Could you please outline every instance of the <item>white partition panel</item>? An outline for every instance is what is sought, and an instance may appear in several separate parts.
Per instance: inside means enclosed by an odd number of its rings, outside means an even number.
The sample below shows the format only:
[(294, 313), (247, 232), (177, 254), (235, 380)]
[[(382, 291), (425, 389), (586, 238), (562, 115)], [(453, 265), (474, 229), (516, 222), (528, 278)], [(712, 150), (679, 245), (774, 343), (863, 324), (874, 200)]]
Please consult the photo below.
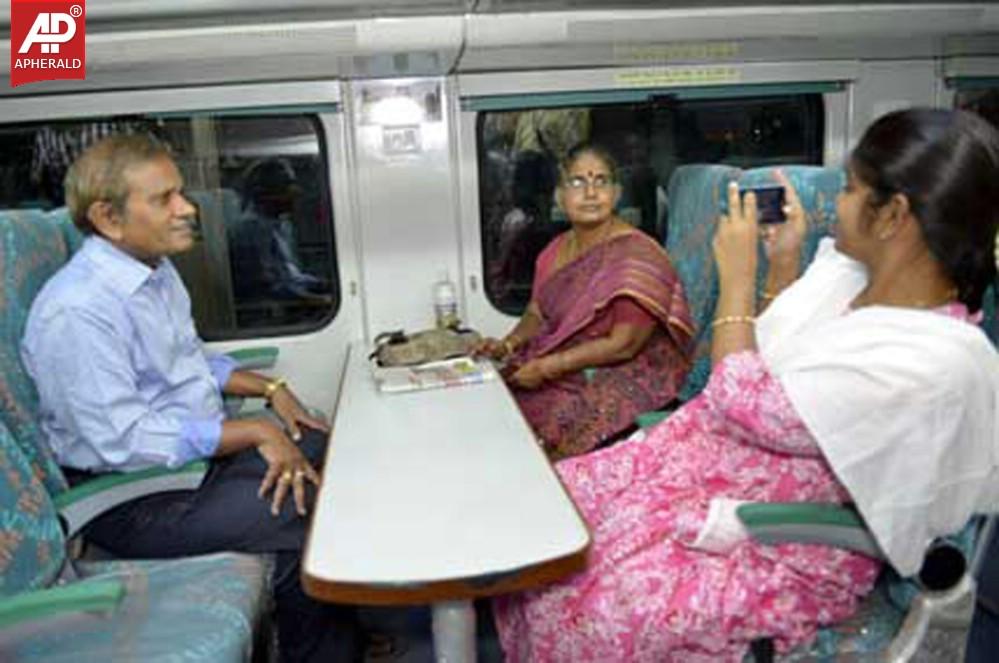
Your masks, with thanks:
[(358, 213), (358, 231), (362, 259), (366, 328), (371, 337), (385, 330), (426, 328), (433, 324), (432, 285), (445, 274), (457, 284), (461, 279), (457, 254), (458, 236), (454, 210), (445, 79), (439, 78), (359, 80), (350, 85), (351, 116), (354, 124), (354, 151)]

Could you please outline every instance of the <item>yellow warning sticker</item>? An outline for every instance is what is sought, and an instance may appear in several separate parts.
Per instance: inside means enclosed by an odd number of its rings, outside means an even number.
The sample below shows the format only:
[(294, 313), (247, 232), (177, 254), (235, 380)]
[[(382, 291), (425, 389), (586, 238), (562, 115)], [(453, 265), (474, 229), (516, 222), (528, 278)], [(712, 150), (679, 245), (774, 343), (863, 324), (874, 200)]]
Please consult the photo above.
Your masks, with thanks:
[(615, 73), (614, 80), (617, 87), (662, 87), (735, 83), (740, 81), (741, 73), (739, 67), (729, 66), (693, 66), (691, 67), (667, 67), (636, 70)]

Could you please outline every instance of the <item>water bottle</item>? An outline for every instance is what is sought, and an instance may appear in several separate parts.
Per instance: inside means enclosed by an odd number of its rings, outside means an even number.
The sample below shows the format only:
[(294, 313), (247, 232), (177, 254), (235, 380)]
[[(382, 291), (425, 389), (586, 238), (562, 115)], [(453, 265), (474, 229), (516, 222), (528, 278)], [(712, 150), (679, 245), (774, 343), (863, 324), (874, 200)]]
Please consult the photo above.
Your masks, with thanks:
[(440, 329), (454, 329), (458, 327), (459, 323), (457, 312), (457, 305), (456, 288), (445, 272), (438, 282), (434, 284), (433, 298), (436, 327)]

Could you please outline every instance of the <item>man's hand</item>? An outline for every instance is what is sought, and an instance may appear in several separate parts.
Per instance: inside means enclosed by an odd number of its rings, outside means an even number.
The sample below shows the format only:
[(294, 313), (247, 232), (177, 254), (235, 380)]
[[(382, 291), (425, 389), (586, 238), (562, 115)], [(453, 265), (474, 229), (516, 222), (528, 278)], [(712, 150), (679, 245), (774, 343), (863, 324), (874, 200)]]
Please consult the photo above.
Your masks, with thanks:
[(326, 432), (330, 430), (329, 425), (324, 421), (309, 414), (291, 390), (285, 385), (276, 390), (270, 398), (270, 406), (284, 424), (292, 440), (297, 442), (301, 437), (300, 425)]
[(274, 516), (278, 515), (284, 500), (290, 489), (299, 515), (305, 516), (307, 510), (305, 489), (306, 481), (318, 486), (320, 482), (319, 475), (298, 447), (276, 425), (265, 419), (254, 420), (257, 427), (257, 436), (256, 448), (266, 462), (268, 467), (258, 491), (258, 496), (264, 497), (271, 492), (271, 511)]

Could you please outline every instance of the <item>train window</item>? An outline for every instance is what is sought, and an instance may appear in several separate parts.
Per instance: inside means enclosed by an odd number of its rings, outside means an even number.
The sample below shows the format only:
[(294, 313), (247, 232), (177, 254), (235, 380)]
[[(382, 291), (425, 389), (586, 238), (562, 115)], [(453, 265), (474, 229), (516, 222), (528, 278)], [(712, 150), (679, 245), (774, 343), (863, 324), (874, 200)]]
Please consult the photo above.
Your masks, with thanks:
[(340, 299), (324, 143), (317, 116), (301, 114), (137, 116), (26, 125), (0, 125), (0, 208), (34, 207), (52, 210), (65, 204), (61, 182), (71, 161), (93, 141), (115, 132), (148, 132), (170, 145), (185, 180), (185, 192), (199, 210), (200, 240), (192, 251), (172, 258), (191, 293), (195, 319), (202, 338), (216, 340), (306, 332), (320, 327), (335, 315)]
[(529, 300), (535, 259), (542, 248), (568, 225), (554, 201), (558, 163), (573, 145), (586, 140), (606, 147), (618, 162), (622, 195), (617, 212), (623, 219), (662, 241), (668, 229), (667, 185), (674, 168), (685, 163), (713, 162), (750, 167), (781, 163), (822, 164), (824, 109), (821, 93), (722, 99), (652, 99), (640, 102), (540, 109), (481, 111), (477, 118), (481, 231), (486, 293), (493, 305), (505, 313), (519, 316)]
[(955, 96), (955, 107), (977, 113), (988, 121), (994, 126), (999, 128), (999, 82), (993, 86), (959, 90)]

